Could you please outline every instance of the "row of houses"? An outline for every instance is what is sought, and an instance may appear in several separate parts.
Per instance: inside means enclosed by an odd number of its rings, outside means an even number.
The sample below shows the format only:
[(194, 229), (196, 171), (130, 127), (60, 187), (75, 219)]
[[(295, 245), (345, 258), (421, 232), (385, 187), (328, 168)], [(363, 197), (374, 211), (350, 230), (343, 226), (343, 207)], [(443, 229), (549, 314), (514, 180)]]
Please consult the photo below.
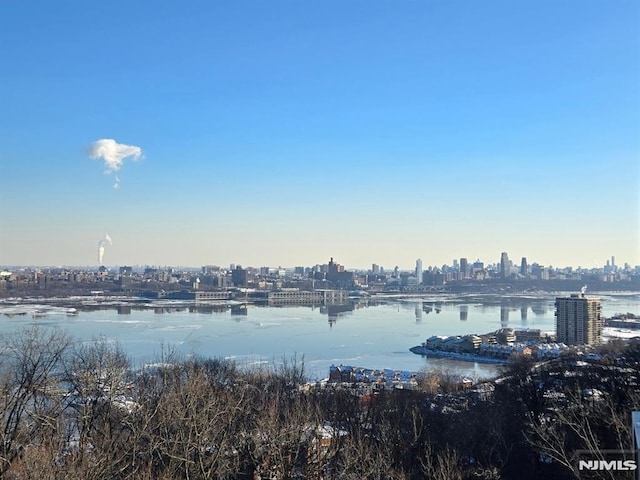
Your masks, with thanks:
[(482, 344), (477, 353), (483, 356), (496, 358), (507, 359), (514, 355), (518, 354), (531, 356), (537, 359), (542, 359), (556, 357), (570, 349), (567, 345), (560, 343), (555, 343), (531, 345), (524, 343), (516, 343), (506, 345), (500, 345)]
[(531, 355), (537, 358), (545, 358), (558, 355), (569, 348), (565, 344), (559, 343), (539, 342), (542, 338), (539, 330), (514, 331), (513, 329), (504, 328), (492, 333), (481, 335), (472, 334), (460, 336), (430, 336), (422, 346), (427, 350), (465, 354), (473, 354), (488, 357), (505, 359), (515, 354)]
[(356, 383), (375, 384), (391, 388), (403, 388), (412, 389), (417, 387), (418, 372), (414, 372), (386, 369), (370, 369), (361, 367), (345, 366), (342, 365), (338, 366), (332, 365), (329, 370), (329, 383)]
[[(502, 328), (494, 332), (486, 334), (474, 334), (450, 336), (433, 336), (427, 339), (424, 346), (429, 349), (434, 350), (464, 353), (476, 353), (479, 349), (481, 345), (510, 345), (517, 341), (516, 335), (513, 329), (509, 328)], [(531, 337), (532, 333), (527, 331), (527, 337)], [(537, 330), (539, 339), (540, 331)]]

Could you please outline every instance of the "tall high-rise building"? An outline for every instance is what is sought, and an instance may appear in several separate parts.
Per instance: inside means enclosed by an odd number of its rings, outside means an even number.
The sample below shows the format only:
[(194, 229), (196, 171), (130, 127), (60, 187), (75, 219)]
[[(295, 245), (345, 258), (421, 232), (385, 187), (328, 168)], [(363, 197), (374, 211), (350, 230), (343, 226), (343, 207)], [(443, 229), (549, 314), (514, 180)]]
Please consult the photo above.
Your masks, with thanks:
[(415, 274), (417, 278), (418, 284), (421, 284), (423, 279), (422, 280), (423, 274), (423, 266), (421, 258), (416, 260), (416, 265)]
[(459, 271), (461, 275), (461, 278), (467, 278), (468, 276), (469, 271), (468, 262), (467, 258), (461, 257), (459, 263)]
[(528, 274), (528, 268), (527, 259), (526, 257), (522, 257), (521, 262), (520, 271), (520, 275), (525, 276)]
[(556, 310), (556, 341), (571, 345), (579, 345), (584, 344), (593, 345), (601, 343), (603, 323), (601, 317), (601, 306), (600, 299), (596, 298), (586, 298), (583, 292), (578, 294), (573, 294), (569, 297), (557, 297), (555, 302)]
[(500, 265), (500, 274), (502, 279), (507, 279), (510, 275), (510, 265), (509, 258), (507, 252), (502, 252), (501, 256)]

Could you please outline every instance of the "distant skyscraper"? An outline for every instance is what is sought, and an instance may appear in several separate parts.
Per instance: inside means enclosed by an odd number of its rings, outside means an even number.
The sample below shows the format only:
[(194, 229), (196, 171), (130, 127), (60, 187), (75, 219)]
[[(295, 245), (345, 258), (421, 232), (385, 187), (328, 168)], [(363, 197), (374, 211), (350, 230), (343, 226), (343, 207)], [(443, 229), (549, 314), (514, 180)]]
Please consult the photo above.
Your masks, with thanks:
[(467, 278), (468, 276), (468, 262), (467, 258), (462, 257), (464, 258), (460, 258), (459, 266), (459, 270), (461, 274), (461, 278)]
[(422, 284), (423, 270), (422, 259), (417, 259), (416, 262), (416, 269), (415, 273), (417, 278), (418, 284)]
[(556, 341), (571, 345), (578, 345), (585, 344), (593, 345), (601, 343), (602, 329), (602, 320), (600, 315), (601, 309), (600, 299), (596, 298), (586, 298), (583, 292), (579, 294), (573, 294), (569, 297), (557, 297), (555, 302), (556, 308)]
[(527, 261), (526, 257), (522, 257), (520, 269), (520, 275), (525, 276), (528, 274), (528, 268)]
[(372, 264), (372, 273), (377, 274), (380, 272), (380, 269), (379, 265), (375, 264)]
[(500, 265), (500, 270), (501, 278), (505, 279), (509, 277), (510, 275), (510, 267), (509, 258), (507, 252), (502, 252), (501, 256)]

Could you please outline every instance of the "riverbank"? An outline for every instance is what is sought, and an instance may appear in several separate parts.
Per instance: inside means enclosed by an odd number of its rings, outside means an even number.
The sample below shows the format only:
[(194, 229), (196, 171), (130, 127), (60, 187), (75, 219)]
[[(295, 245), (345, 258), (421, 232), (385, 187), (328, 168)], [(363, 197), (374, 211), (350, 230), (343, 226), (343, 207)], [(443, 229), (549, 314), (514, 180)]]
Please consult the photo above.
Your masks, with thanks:
[(426, 357), (445, 358), (470, 362), (492, 364), (506, 364), (508, 360), (482, 356), (469, 353), (451, 352), (428, 349), (423, 346), (415, 346), (409, 349), (412, 353), (424, 356)]

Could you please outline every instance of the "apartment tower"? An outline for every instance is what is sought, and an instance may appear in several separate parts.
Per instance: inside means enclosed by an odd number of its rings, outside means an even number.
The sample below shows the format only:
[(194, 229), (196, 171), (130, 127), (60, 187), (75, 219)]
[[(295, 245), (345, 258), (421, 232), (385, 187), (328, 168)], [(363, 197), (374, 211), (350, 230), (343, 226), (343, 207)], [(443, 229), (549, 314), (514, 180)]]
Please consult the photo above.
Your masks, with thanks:
[(422, 278), (423, 274), (423, 264), (421, 259), (417, 259), (416, 262), (415, 275), (417, 279), (418, 284), (422, 284), (423, 280)]
[(595, 345), (601, 343), (602, 329), (603, 325), (601, 317), (601, 306), (600, 299), (596, 298), (586, 298), (583, 292), (578, 294), (573, 294), (569, 297), (557, 297), (555, 302), (556, 310), (556, 337), (557, 341), (570, 345)]

